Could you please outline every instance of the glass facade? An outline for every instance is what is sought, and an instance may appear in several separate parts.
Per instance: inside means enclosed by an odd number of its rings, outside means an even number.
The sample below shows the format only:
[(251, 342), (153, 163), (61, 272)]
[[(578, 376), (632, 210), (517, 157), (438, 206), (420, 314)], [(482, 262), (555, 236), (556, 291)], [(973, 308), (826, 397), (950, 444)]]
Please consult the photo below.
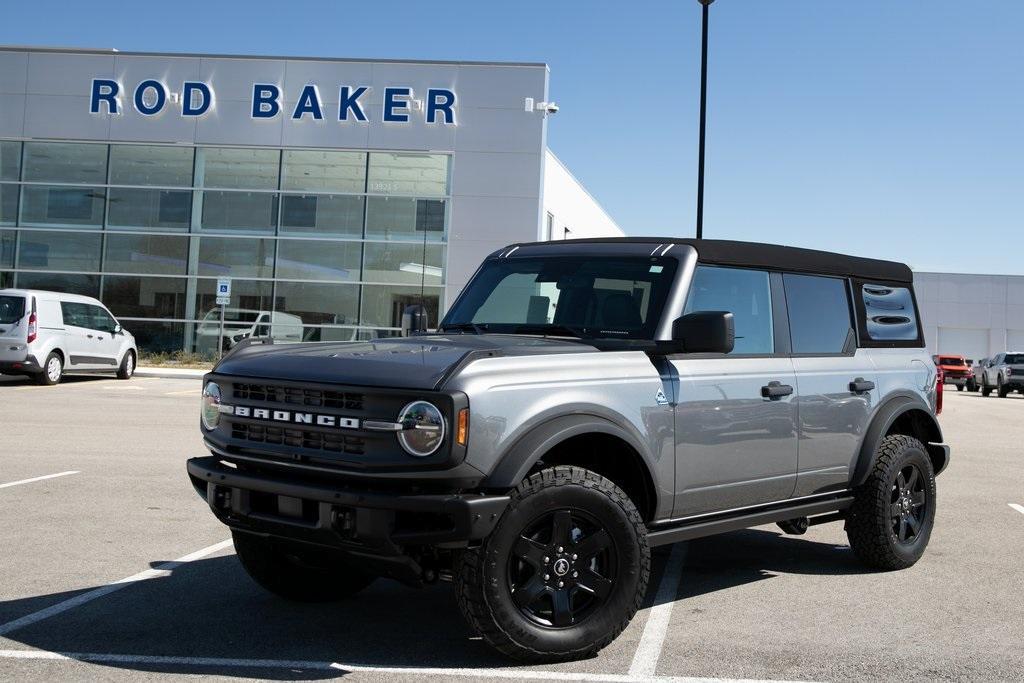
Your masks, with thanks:
[(142, 350), (214, 352), (220, 336), (215, 287), (217, 278), (232, 277), (231, 330), (220, 343), (226, 348), (247, 335), (269, 334), (289, 340), (358, 340), (397, 334), (404, 306), (423, 302), (434, 326), (443, 307), (449, 211), (450, 155), (442, 154), (0, 140), (0, 286), (66, 291), (99, 297), (136, 337)]

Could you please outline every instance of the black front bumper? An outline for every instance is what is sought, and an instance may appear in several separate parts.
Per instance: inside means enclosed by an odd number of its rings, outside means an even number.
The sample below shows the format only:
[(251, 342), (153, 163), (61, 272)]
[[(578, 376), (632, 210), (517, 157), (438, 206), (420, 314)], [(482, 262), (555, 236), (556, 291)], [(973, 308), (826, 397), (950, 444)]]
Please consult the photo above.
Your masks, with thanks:
[(508, 496), (471, 494), (409, 494), (373, 491), (289, 479), (240, 470), (226, 465), (215, 455), (187, 460), (187, 470), (194, 488), (207, 502), (218, 519), (233, 529), (296, 542), (307, 543), (338, 549), (378, 573), (409, 582), (419, 581), (420, 567), (405, 549), (409, 546), (462, 545), (485, 537), (491, 532), (509, 501)]
[(28, 355), (24, 361), (0, 361), (0, 373), (19, 374), (39, 374), (43, 369), (32, 355)]

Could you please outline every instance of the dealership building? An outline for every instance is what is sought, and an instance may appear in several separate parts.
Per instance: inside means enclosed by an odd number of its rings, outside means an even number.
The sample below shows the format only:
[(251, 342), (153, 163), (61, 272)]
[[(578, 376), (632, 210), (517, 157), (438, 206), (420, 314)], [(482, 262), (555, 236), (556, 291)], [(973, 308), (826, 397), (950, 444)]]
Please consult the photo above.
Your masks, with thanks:
[(405, 305), (425, 303), (432, 327), (486, 255), (511, 242), (622, 234), (621, 230), (547, 148), (547, 122), (552, 113), (546, 64), (383, 61), (131, 53), (103, 50), (0, 48), (0, 286), (76, 292), (100, 298), (148, 350), (197, 349), (198, 331), (216, 316), (216, 282), (231, 278), (229, 317), (291, 322), (304, 339), (365, 339), (396, 334)]

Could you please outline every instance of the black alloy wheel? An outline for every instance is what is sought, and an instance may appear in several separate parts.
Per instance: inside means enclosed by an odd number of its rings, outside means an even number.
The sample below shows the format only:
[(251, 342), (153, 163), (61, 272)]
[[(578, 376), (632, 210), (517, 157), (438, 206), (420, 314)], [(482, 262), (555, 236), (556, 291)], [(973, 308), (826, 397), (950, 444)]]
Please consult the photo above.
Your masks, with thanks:
[(572, 626), (584, 620), (606, 601), (614, 585), (618, 554), (609, 534), (593, 517), (583, 512), (565, 509), (543, 514), (528, 527), (516, 542), (509, 557), (507, 575), (512, 599), (526, 617), (541, 626), (554, 627)]
[(896, 541), (903, 545), (913, 545), (917, 539), (927, 518), (927, 496), (925, 490), (925, 479), (916, 464), (909, 463), (899, 471), (893, 484), (890, 499), (890, 508), (892, 520), (892, 531)]

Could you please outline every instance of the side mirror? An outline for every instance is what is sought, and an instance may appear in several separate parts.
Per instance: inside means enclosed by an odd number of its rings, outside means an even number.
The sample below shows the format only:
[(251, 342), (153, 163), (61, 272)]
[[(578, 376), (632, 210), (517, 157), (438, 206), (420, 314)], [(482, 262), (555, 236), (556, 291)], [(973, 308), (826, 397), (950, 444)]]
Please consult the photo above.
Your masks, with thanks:
[(413, 304), (406, 307), (403, 312), (401, 324), (402, 332), (402, 336), (406, 337), (424, 334), (427, 330), (428, 325), (426, 308), (419, 304)]
[(122, 326), (118, 323), (117, 322), (114, 326), (113, 330), (113, 334), (122, 334), (123, 330)]
[(735, 339), (735, 323), (733, 313), (724, 311), (701, 311), (688, 314), (676, 319), (673, 323), (672, 330), (673, 341), (678, 342), (685, 353), (729, 353), (734, 349)]

